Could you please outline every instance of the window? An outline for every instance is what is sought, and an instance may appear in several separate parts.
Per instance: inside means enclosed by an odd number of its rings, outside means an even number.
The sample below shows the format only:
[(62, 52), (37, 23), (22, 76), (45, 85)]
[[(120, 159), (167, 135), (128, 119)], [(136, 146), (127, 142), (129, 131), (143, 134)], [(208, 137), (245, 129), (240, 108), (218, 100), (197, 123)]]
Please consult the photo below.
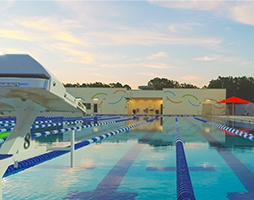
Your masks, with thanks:
[(91, 103), (84, 103), (84, 105), (85, 105), (87, 110), (91, 109)]

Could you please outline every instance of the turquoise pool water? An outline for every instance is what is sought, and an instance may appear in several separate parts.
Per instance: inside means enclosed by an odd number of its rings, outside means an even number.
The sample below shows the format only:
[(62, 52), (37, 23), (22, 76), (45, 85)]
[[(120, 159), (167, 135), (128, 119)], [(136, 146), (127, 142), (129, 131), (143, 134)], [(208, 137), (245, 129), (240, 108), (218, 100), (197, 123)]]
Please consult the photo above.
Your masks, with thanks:
[[(116, 199), (154, 199), (169, 200), (177, 198), (176, 179), (175, 117), (164, 117), (162, 118), (108, 138), (75, 151), (75, 167), (70, 168), (70, 153), (66, 154), (20, 172), (3, 178), (3, 199), (33, 200), (38, 199)], [(178, 117), (180, 131), (196, 199), (216, 200), (237, 199), (241, 200), (254, 199), (254, 184), (252, 179), (254, 171), (253, 149), (254, 143), (241, 137), (232, 135), (210, 125), (196, 120), (191, 117)], [(76, 132), (76, 142), (88, 139), (133, 124), (140, 122), (145, 119), (140, 118), (139, 121), (134, 120), (92, 128)], [(70, 132), (33, 140), (35, 145), (68, 145)], [(247, 124), (237, 124), (237, 127), (247, 128)], [(220, 122), (229, 126), (230, 122)], [(247, 129), (251, 130), (253, 126), (249, 125)]]

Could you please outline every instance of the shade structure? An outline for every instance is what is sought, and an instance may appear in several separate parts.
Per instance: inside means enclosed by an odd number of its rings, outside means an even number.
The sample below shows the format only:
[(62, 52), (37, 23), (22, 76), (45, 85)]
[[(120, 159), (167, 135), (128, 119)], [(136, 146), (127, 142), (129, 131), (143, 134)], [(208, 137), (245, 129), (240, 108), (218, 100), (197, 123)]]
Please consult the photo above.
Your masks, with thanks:
[(253, 103), (251, 102), (237, 97), (233, 96), (231, 97), (226, 99), (219, 102), (217, 103), (233, 103), (232, 108), (232, 115), (234, 115), (234, 109), (235, 111), (234, 106), (235, 103), (240, 104), (242, 104)]
[(252, 102), (246, 100), (233, 96), (231, 97), (226, 99), (219, 102), (217, 103), (237, 103), (241, 104), (252, 103)]

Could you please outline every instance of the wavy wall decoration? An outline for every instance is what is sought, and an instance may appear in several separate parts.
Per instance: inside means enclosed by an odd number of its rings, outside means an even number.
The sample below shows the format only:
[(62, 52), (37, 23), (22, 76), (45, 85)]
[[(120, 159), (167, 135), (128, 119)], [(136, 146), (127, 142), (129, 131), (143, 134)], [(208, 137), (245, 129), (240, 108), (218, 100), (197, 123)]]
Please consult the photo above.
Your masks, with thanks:
[[(183, 94), (181, 98), (188, 97), (192, 97), (194, 101), (194, 99), (199, 103), (197, 104), (194, 103), (188, 99), (189, 104), (195, 107), (199, 107), (200, 105), (199, 99), (195, 96), (191, 94), (185, 94), (184, 96)], [(168, 96), (166, 96), (166, 100), (170, 101), (171, 103), (178, 104), (183, 103), (183, 101), (175, 101), (171, 100)], [(222, 109), (226, 107), (224, 106), (215, 106), (217, 105), (212, 104), (214, 108), (215, 107), (217, 109)], [(164, 91), (164, 93), (170, 93), (174, 95), (175, 96), (177, 95), (174, 92), (170, 91)], [(216, 102), (216, 104), (219, 104), (217, 100), (213, 99), (209, 99), (212, 101)]]

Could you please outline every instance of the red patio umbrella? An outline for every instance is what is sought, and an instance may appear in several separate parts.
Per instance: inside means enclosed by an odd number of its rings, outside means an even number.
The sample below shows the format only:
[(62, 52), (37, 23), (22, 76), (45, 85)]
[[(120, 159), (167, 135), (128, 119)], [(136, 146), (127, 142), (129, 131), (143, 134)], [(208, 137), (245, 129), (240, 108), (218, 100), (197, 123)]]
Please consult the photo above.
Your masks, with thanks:
[(234, 115), (234, 104), (236, 103), (240, 104), (253, 103), (251, 102), (246, 100), (233, 96), (231, 97), (226, 99), (219, 102), (217, 103), (233, 103), (232, 108), (232, 115)]

